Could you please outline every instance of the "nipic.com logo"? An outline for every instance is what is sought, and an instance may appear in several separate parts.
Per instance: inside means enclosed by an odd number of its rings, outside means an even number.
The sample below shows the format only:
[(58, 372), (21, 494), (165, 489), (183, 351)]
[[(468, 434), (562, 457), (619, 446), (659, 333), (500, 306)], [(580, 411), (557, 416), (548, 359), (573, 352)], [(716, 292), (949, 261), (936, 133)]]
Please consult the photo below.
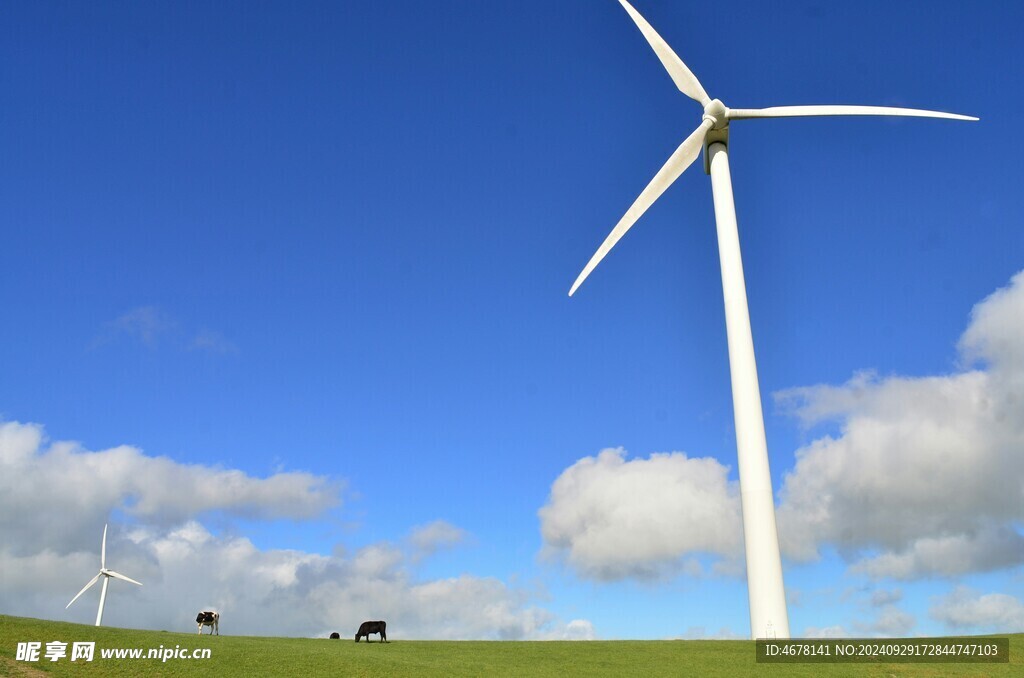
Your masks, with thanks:
[(173, 659), (182, 660), (196, 660), (211, 659), (211, 648), (189, 648), (178, 645), (171, 647), (160, 646), (156, 648), (99, 648), (98, 658), (95, 641), (67, 643), (63, 641), (55, 640), (50, 642), (33, 641), (21, 642), (17, 644), (15, 660), (25, 662), (55, 662), (60, 660), (90, 662), (96, 659), (105, 660), (158, 660), (163, 663)]
[[(60, 641), (52, 641), (45, 644), (45, 652), (42, 648), (44, 644), (40, 642), (18, 642), (16, 656), (16, 661), (36, 662), (41, 660), (41, 652), (43, 660), (55, 661), (68, 657), (68, 643)], [(70, 661), (93, 661), (95, 650), (95, 642), (75, 642), (71, 644)]]

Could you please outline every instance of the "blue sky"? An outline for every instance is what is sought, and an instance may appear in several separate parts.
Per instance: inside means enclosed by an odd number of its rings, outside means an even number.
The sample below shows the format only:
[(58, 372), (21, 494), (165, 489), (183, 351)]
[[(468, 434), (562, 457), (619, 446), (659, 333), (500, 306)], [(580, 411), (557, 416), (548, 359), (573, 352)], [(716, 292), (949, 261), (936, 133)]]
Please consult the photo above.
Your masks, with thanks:
[[(722, 299), (709, 180), (696, 163), (646, 214), (571, 300), (567, 289), (603, 238), (700, 117), (700, 107), (678, 92), (623, 8), (613, 1), (483, 3), (442, 0), (428, 3), (5, 3), (0, 12), (0, 426), (7, 481), (0, 612), (90, 622), (96, 596), (63, 607), (92, 574), (104, 521), (111, 522), (111, 551), (144, 589), (111, 591), (108, 624), (176, 629), (202, 606), (221, 609), (225, 632), (317, 634), (384, 617), (397, 637), (622, 637), (745, 636), (748, 612), (735, 514), (735, 449)], [(698, 3), (637, 1), (636, 6), (715, 96), (732, 107), (841, 103), (927, 108), (980, 116), (981, 122), (864, 118), (739, 121), (732, 126), (730, 154), (794, 634), (886, 635), (1024, 629), (1021, 433), (1024, 372), (1017, 354), (1024, 246), (1022, 215), (1017, 32), (1024, 10), (1018, 3), (738, 3), (709, 20)], [(322, 611), (271, 625), (259, 619), (281, 601)], [(896, 528), (857, 506), (883, 507), (921, 526)], [(235, 577), (209, 575), (207, 559), (230, 559)]]

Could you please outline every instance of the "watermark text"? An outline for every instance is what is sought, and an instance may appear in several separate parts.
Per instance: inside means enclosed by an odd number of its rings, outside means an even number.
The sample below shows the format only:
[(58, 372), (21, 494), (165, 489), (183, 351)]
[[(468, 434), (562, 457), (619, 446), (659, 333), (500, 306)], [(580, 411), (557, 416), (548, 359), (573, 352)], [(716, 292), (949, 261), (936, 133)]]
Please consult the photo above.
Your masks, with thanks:
[(883, 639), (816, 639), (756, 640), (756, 662), (761, 663), (1009, 663), (1009, 637), (948, 637), (941, 638)]
[(211, 648), (190, 648), (177, 645), (172, 647), (161, 645), (155, 648), (96, 648), (96, 642), (67, 642), (55, 640), (46, 642), (40, 641), (19, 642), (16, 649), (15, 660), (25, 662), (55, 662), (63, 660), (74, 662), (91, 662), (97, 659), (104, 660), (158, 660), (162, 663), (172, 660), (201, 660), (210, 659), (212, 655)]

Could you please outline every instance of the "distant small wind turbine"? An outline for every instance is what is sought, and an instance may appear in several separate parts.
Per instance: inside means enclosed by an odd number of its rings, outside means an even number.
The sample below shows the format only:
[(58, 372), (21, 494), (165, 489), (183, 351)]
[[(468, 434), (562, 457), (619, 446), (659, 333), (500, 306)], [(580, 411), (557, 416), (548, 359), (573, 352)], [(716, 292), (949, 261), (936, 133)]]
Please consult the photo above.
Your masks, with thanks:
[(103, 613), (108, 584), (111, 577), (119, 579), (141, 586), (141, 583), (121, 574), (106, 568), (105, 562), (107, 526), (105, 524), (103, 535), (101, 549), (101, 568), (98, 574), (89, 582), (85, 586), (67, 605), (66, 610), (73, 603), (102, 577), (103, 579), (99, 604), (95, 625), (100, 627)]
[(571, 286), (570, 297), (623, 235), (698, 156), (703, 146), (705, 157), (705, 172), (711, 176), (723, 286), (738, 458), (752, 638), (790, 637), (762, 410), (750, 324), (727, 151), (730, 121), (740, 119), (811, 116), (864, 115), (909, 116), (977, 121), (977, 117), (915, 109), (869, 106), (832, 105), (786, 106), (761, 109), (728, 109), (720, 100), (709, 97), (695, 76), (646, 20), (625, 0), (619, 0), (653, 49), (679, 90), (701, 104), (705, 112), (699, 127), (684, 140), (612, 230)]

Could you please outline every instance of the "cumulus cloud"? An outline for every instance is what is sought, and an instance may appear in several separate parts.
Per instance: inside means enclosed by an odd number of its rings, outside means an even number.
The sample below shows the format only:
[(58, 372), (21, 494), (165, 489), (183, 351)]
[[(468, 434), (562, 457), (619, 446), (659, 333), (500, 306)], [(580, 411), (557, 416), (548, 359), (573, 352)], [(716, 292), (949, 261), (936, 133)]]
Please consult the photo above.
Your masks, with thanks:
[(823, 627), (817, 627), (811, 626), (804, 629), (803, 638), (822, 639), (827, 639), (846, 638), (851, 636), (842, 625), (838, 625)]
[(820, 545), (831, 544), (853, 564), (854, 571), (875, 578), (910, 579), (996, 570), (1024, 563), (1024, 540), (1017, 528), (1024, 514), (1024, 369), (1024, 271), (1013, 278), (1010, 285), (977, 304), (959, 344), (962, 364), (978, 366), (946, 376), (915, 378), (858, 374), (845, 385), (798, 388), (777, 395), (808, 427), (830, 420), (839, 424), (839, 435), (821, 437), (797, 452), (795, 468), (784, 477), (778, 516), (783, 553), (799, 560), (816, 559)]
[[(214, 534), (200, 522), (206, 512), (257, 519), (313, 520), (340, 501), (336, 482), (306, 473), (280, 473), (262, 479), (241, 471), (182, 464), (125, 446), (93, 453), (74, 443), (47, 443), (41, 426), (9, 422), (0, 424), (0, 600), (0, 609), (26, 616), (92, 623), (100, 595), (96, 586), (65, 611), (68, 601), (99, 569), (102, 525), (110, 520), (107, 548), (108, 566), (143, 583), (142, 587), (111, 581), (103, 622), (112, 626), (189, 631), (200, 608), (221, 611), (221, 631), (230, 634), (325, 636), (333, 630), (352, 635), (362, 620), (382, 618), (389, 622), (389, 633), (396, 638), (503, 639), (585, 637), (594, 633), (585, 619), (562, 623), (554, 614), (531, 603), (532, 594), (494, 578), (468, 575), (422, 581), (415, 566), (430, 553), (462, 544), (469, 536), (459, 527), (438, 520), (414, 529), (401, 547), (383, 541), (349, 552), (339, 543), (329, 555), (282, 549), (260, 549), (245, 537)], [(113, 518), (121, 512), (133, 520), (128, 526)]]
[(742, 537), (737, 483), (728, 481), (728, 468), (712, 458), (689, 458), (684, 453), (652, 454), (649, 458), (627, 460), (624, 449), (605, 449), (595, 457), (584, 457), (563, 472), (553, 484), (547, 504), (539, 512), (546, 554), (563, 560), (580, 575), (595, 580), (608, 581), (632, 577), (651, 581), (681, 573), (699, 574), (702, 566), (690, 555), (707, 554), (718, 558), (735, 560), (742, 553)]
[(866, 623), (860, 622), (855, 625), (860, 634), (872, 637), (908, 637), (916, 624), (916, 620), (914, 616), (892, 604), (886, 604), (879, 607), (875, 618), (871, 621)]
[(926, 576), (952, 577), (963, 573), (993, 570), (1015, 566), (1024, 559), (1024, 538), (1011, 527), (989, 525), (976, 532), (938, 537), (923, 537), (915, 540), (905, 549), (862, 558), (854, 563), (851, 568), (852, 572), (866, 575), (875, 579), (888, 578), (908, 580)]
[(995, 292), (972, 310), (970, 325), (960, 340), (959, 347), (964, 360), (968, 362), (984, 362), (993, 367), (997, 377), (1002, 378), (1009, 377), (1019, 381), (1024, 375), (1024, 345), (1021, 341), (1022, 288), (1024, 284), (1024, 271), (1020, 271), (1011, 280), (1010, 285)]
[(554, 615), (543, 609), (527, 605), (528, 593), (512, 589), (497, 579), (461, 575), (457, 577), (432, 581), (408, 587), (407, 600), (395, 600), (395, 606), (403, 610), (401, 618), (417, 629), (417, 636), (447, 639), (456, 639), (468, 637), (507, 640), (518, 640), (536, 637), (543, 634), (547, 626), (554, 621)]
[[(261, 479), (238, 470), (179, 463), (165, 457), (148, 456), (135, 447), (123, 446), (92, 452), (71, 441), (47, 444), (42, 426), (9, 422), (0, 424), (0, 527), (12, 548), (31, 551), (44, 545), (71, 550), (89, 545), (82, 536), (87, 528), (102, 524), (111, 511), (119, 510), (148, 523), (170, 525), (198, 515), (216, 511), (242, 517), (303, 519), (317, 516), (340, 502), (339, 484), (324, 477), (302, 472), (283, 472)], [(44, 538), (56, 537), (56, 543), (44, 542)]]
[(696, 626), (694, 627), (689, 627), (686, 631), (679, 639), (688, 640), (749, 640), (749, 635), (739, 634), (726, 627), (722, 627), (715, 631), (708, 632), (703, 626)]
[[(958, 345), (961, 368), (952, 374), (917, 378), (858, 373), (845, 384), (795, 388), (776, 394), (778, 404), (809, 428), (825, 423), (835, 423), (837, 433), (820, 437), (796, 452), (796, 465), (784, 478), (777, 515), (783, 555), (798, 561), (815, 560), (823, 546), (833, 546), (854, 572), (875, 579), (909, 580), (997, 570), (1024, 564), (1024, 539), (1019, 530), (1024, 514), (1024, 354), (1024, 272), (1020, 272), (1004, 287), (976, 305)], [(719, 558), (712, 568), (718, 574), (743, 574), (740, 513), (736, 483), (727, 482), (727, 468), (712, 458), (690, 458), (678, 452), (628, 460), (623, 449), (608, 449), (570, 465), (554, 482), (546, 505), (539, 511), (545, 554), (562, 559), (582, 577), (603, 581), (631, 578), (653, 580), (682, 573), (702, 574), (701, 553)], [(893, 614), (878, 632), (907, 628), (911, 621)]]
[(597, 638), (593, 624), (589, 620), (577, 619), (573, 619), (559, 631), (562, 637), (554, 639), (571, 640), (593, 640)]
[[(348, 636), (366, 619), (387, 619), (391, 637), (450, 639), (522, 639), (592, 635), (593, 630), (584, 619), (561, 624), (552, 613), (530, 604), (528, 594), (493, 578), (467, 575), (427, 581), (416, 580), (408, 554), (386, 544), (374, 544), (346, 555), (321, 555), (281, 549), (261, 550), (246, 538), (214, 535), (195, 520), (173, 529), (130, 528), (125, 535), (113, 524), (108, 542), (108, 564), (145, 584), (141, 588), (112, 581), (104, 618), (108, 625), (181, 631), (189, 630), (198, 609), (219, 610), (222, 634), (325, 636), (334, 630)], [(5, 573), (0, 590), (5, 609), (18, 609), (20, 614), (89, 623), (94, 617), (99, 594), (94, 588), (65, 612), (66, 603), (99, 567), (98, 542), (92, 551), (61, 555), (49, 550), (22, 557), (0, 548), (0, 568)]]
[(903, 593), (901, 589), (889, 590), (883, 589), (873, 590), (870, 599), (870, 603), (872, 607), (881, 607), (894, 604), (903, 599)]
[(947, 595), (939, 598), (930, 610), (930, 616), (957, 632), (981, 632), (1018, 633), (1024, 631), (1024, 603), (1016, 597), (1001, 593), (980, 594), (976, 591), (967, 587), (959, 586)]
[(440, 550), (452, 548), (464, 542), (468, 536), (465, 531), (443, 520), (438, 520), (414, 529), (409, 537), (409, 541), (421, 556), (429, 556)]
[[(856, 618), (848, 620), (848, 624), (839, 624), (821, 627), (807, 626), (804, 630), (803, 637), (816, 638), (877, 637), (885, 638), (908, 637), (912, 635), (917, 623), (916, 617), (898, 606), (904, 595), (902, 589), (874, 589), (870, 586), (862, 586), (847, 589), (840, 594), (839, 601), (844, 604), (855, 603), (860, 611)], [(830, 599), (833, 592), (822, 591)], [(828, 605), (834, 604), (834, 599)]]

